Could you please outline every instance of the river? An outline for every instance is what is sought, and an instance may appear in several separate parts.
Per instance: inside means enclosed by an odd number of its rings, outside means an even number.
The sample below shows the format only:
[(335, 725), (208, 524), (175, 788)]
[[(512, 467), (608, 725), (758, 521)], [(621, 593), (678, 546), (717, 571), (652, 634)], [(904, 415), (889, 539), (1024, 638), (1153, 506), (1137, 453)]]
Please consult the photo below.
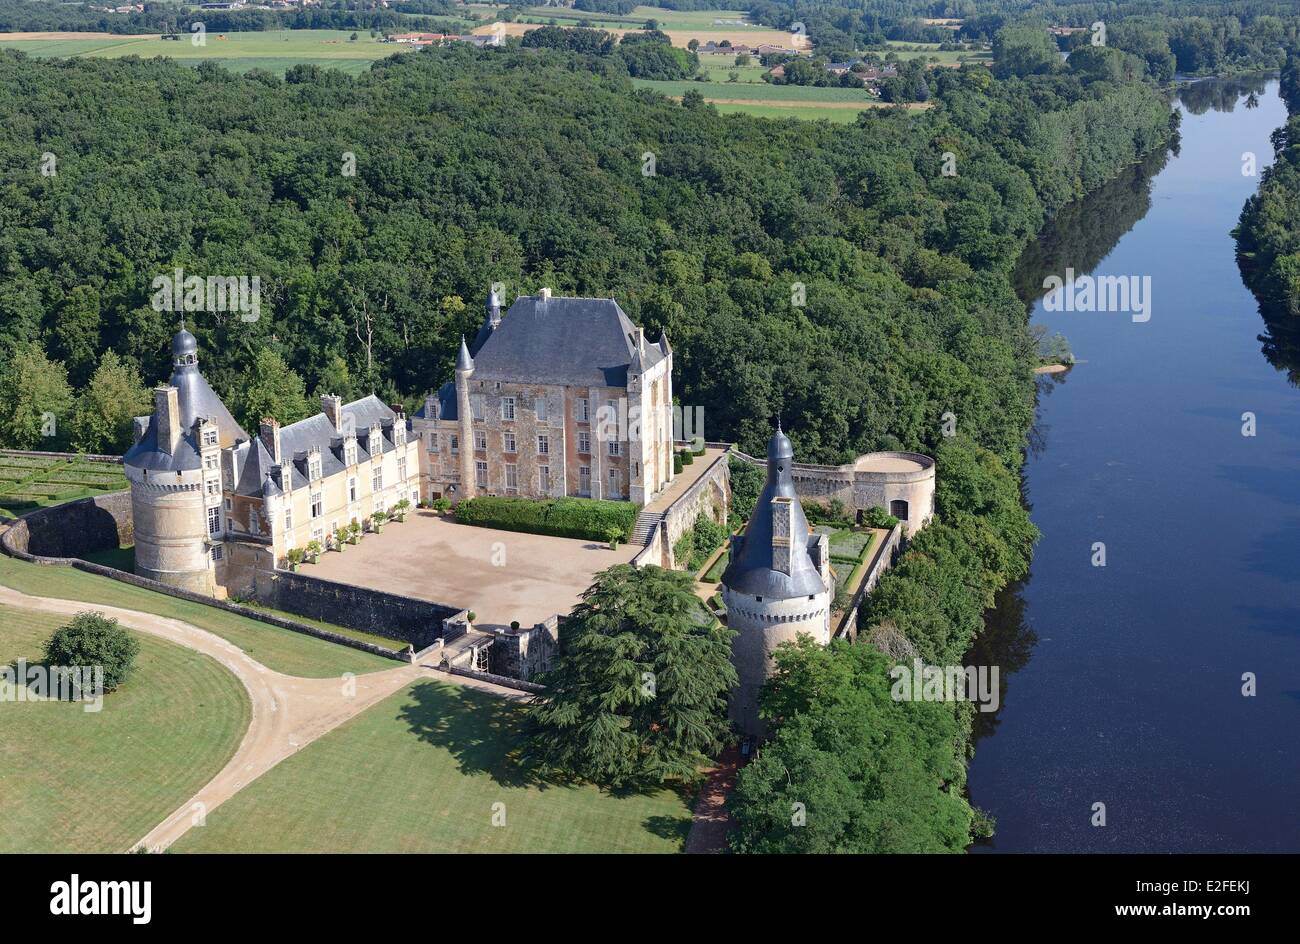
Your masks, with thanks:
[[(1002, 667), (1002, 704), (997, 714), (980, 716), (969, 782), (971, 801), (996, 819), (996, 835), (972, 851), (1056, 852), (1300, 851), (1300, 598), (1300, 393), (1287, 378), (1297, 363), (1260, 339), (1267, 329), (1238, 272), (1230, 230), (1259, 178), (1243, 175), (1243, 152), (1254, 152), (1261, 170), (1271, 159), (1270, 135), (1286, 118), (1275, 78), (1191, 85), (1175, 104), (1184, 112), (1179, 143), (1058, 216), (1022, 258), (1016, 281), (1028, 300), (1040, 296), (1046, 273), (1151, 276), (1150, 320), (1137, 322), (1127, 313), (1048, 312), (1041, 297), (1034, 303), (1033, 320), (1068, 337), (1080, 363), (1068, 374), (1040, 381), (1038, 420), (1024, 474), (1024, 492), (1042, 536), (1028, 580), (1004, 593), (972, 660)], [(1255, 673), (1257, 695), (1243, 696), (1245, 673)], [(1244, 413), (1254, 414), (1255, 436), (1243, 435)], [(1096, 542), (1104, 543), (1105, 566), (1094, 566)], [(1106, 825), (1093, 825), (1103, 803)]]

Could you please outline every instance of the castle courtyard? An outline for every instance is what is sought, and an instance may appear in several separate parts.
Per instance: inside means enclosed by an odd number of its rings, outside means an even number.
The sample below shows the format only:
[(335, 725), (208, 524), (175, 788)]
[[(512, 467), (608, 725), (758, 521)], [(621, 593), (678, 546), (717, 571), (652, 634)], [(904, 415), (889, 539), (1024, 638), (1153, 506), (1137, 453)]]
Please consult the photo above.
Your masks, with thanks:
[(305, 575), (474, 610), (478, 627), (507, 626), (514, 620), (527, 628), (557, 613), (568, 614), (598, 572), (616, 564), (627, 563), (643, 548), (625, 543), (612, 552), (605, 543), (491, 529), (461, 524), (428, 511), (417, 511), (401, 523), (389, 522), (380, 534), (367, 534), (359, 544), (321, 554), (319, 564), (302, 566)]

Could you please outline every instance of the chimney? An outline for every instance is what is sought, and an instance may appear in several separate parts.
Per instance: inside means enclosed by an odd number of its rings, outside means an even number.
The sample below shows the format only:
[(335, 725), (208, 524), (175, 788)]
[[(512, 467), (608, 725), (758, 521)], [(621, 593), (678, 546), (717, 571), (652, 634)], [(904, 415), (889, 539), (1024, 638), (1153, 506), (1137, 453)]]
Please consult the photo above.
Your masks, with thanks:
[(276, 464), (281, 463), (280, 425), (274, 418), (263, 418), (259, 425), (259, 437), (271, 456), (272, 462)]
[(155, 387), (155, 410), (158, 447), (170, 454), (174, 453), (181, 440), (182, 435), (177, 388), (169, 385)]
[(551, 289), (548, 287), (544, 287), (539, 290), (539, 297), (544, 301), (548, 301), (551, 297)]
[(791, 535), (792, 499), (778, 495), (771, 500), (772, 524), (772, 570), (787, 574), (791, 573)]
[(342, 432), (342, 402), (341, 397), (333, 395), (322, 395), (321, 400), (321, 404), (322, 410), (331, 422), (336, 432)]
[(499, 326), (501, 319), (501, 299), (494, 287), (490, 292), (487, 306), (490, 326), (494, 329)]

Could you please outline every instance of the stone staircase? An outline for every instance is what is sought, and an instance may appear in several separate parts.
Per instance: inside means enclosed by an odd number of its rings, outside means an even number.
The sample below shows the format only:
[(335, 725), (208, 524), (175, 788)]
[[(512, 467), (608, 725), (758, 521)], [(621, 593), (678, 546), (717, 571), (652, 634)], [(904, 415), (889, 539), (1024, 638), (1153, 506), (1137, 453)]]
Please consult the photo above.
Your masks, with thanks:
[(627, 543), (644, 546), (648, 543), (655, 525), (663, 520), (665, 514), (646, 511), (640, 511), (631, 534)]

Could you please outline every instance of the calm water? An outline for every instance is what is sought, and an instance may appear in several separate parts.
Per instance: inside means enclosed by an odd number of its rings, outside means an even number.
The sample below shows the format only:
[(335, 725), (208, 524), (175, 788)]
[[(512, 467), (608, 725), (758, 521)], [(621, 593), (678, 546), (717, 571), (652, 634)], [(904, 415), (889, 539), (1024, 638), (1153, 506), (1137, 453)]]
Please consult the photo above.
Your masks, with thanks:
[[(1253, 150), (1262, 165), (1271, 159), (1270, 133), (1286, 120), (1275, 81), (1256, 81), (1258, 107), (1246, 108), (1243, 83), (1197, 86), (1183, 96), (1181, 143), (1060, 217), (1021, 263), (1020, 284), (1030, 288), (1052, 270), (1152, 277), (1151, 321), (1134, 324), (1128, 314), (1047, 312), (1039, 301), (1033, 319), (1068, 336), (1081, 363), (1064, 380), (1041, 382), (1039, 419), (1024, 489), (1042, 536), (1028, 581), (1005, 596), (975, 657), (1003, 666), (1003, 709), (982, 725), (970, 774), (970, 798), (997, 819), (996, 839), (976, 851), (1298, 851), (1300, 844), (1300, 391), (1288, 381), (1286, 353), (1267, 359), (1260, 336), (1267, 331), (1252, 296), (1241, 282), (1229, 233), (1258, 178), (1242, 176), (1242, 153)], [(1257, 673), (1258, 697), (1242, 697), (1242, 674)], [(1092, 567), (1093, 542), (1105, 542), (1107, 566)], [(1258, 435), (1242, 436), (1242, 413), (1257, 416)], [(1089, 824), (1096, 802), (1106, 804), (1106, 827)]]

